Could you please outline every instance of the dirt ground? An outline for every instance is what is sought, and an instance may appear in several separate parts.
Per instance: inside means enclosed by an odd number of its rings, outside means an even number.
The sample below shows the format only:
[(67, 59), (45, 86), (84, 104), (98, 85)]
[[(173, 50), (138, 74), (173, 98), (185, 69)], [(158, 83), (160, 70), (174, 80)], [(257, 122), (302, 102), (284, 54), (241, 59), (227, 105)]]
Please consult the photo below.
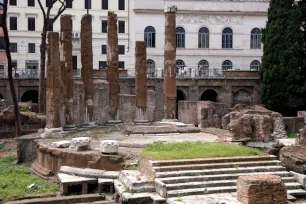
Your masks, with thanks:
[(0, 144), (2, 144), (3, 141), (3, 145), (1, 145), (0, 146), (0, 157), (6, 156), (10, 153), (12, 152), (16, 152), (17, 147), (15, 139), (1, 139), (0, 142)]

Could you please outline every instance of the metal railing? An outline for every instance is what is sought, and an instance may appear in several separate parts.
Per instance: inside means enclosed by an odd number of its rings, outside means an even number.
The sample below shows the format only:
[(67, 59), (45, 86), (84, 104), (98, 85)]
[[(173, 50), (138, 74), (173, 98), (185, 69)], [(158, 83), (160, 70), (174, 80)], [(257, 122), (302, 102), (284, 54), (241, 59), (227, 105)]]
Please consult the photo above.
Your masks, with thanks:
[[(38, 79), (40, 76), (40, 72), (37, 70), (25, 70), (21, 71), (13, 71), (13, 78), (16, 79)], [(1, 70), (0, 73), (0, 78), (8, 78), (8, 75), (7, 70)]]
[[(181, 67), (177, 67), (176, 72), (176, 78), (223, 78), (224, 76), (223, 71), (224, 70), (215, 68), (209, 69), (196, 69)], [(160, 78), (164, 77), (164, 69), (160, 68), (156, 68), (158, 69), (148, 69), (147, 73), (147, 77), (150, 78)]]

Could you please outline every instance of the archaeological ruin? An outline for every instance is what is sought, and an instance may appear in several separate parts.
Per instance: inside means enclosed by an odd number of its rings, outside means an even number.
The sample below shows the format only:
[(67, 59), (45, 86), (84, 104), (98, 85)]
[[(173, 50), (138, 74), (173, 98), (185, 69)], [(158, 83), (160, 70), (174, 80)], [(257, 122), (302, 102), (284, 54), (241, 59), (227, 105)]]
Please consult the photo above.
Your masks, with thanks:
[[(213, 203), (280, 204), (295, 200), (306, 195), (306, 160), (303, 155), (306, 151), (306, 140), (305, 111), (297, 113), (297, 117), (283, 117), (280, 113), (269, 110), (260, 104), (260, 92), (259, 77), (258, 72), (229, 70), (224, 72), (224, 78), (176, 78), (176, 22), (177, 6), (171, 5), (164, 8), (165, 31), (164, 42), (164, 73), (154, 78), (148, 75), (147, 54), (147, 45), (145, 41), (135, 41), (135, 77), (123, 76), (119, 69), (118, 26), (118, 18), (115, 12), (108, 11), (107, 26), (107, 70), (93, 70), (92, 17), (89, 13), (81, 18), (81, 45), (80, 49), (82, 65), (81, 74), (79, 78), (73, 76), (72, 58), (73, 45), (71, 15), (61, 15), (61, 32), (48, 32), (48, 61), (46, 95), (46, 115), (38, 114), (33, 103), (20, 103), (22, 130), (25, 135), (16, 139), (20, 148), (20, 163), (31, 163), (31, 171), (43, 179), (53, 180), (59, 184), (59, 195), (51, 198), (41, 198), (37, 203), (61, 203), (99, 202), (106, 203), (139, 204), (177, 204), (191, 196), (198, 196), (193, 201), (197, 199)], [(225, 145), (221, 148), (232, 147), (228, 155), (222, 154), (225, 149), (221, 149), (218, 156), (213, 153), (208, 157), (191, 157), (199, 152), (212, 153), (202, 149), (191, 153), (187, 157), (173, 158), (169, 156), (165, 160), (158, 157), (163, 145), (186, 142), (186, 146), (178, 151), (188, 153), (191, 143), (196, 146), (203, 144)], [(14, 116), (9, 100), (0, 100), (0, 137), (14, 137), (7, 132), (13, 132)], [(19, 100), (23, 99), (26, 92), (38, 90), (38, 79), (16, 80), (15, 84)], [(10, 100), (7, 81), (0, 78), (0, 94)], [(155, 145), (159, 148), (149, 157), (142, 150)], [(293, 139), (287, 137), (291, 134), (300, 133)], [(239, 148), (246, 148), (247, 154), (242, 154)], [(177, 147), (174, 145), (165, 152), (170, 152)]]

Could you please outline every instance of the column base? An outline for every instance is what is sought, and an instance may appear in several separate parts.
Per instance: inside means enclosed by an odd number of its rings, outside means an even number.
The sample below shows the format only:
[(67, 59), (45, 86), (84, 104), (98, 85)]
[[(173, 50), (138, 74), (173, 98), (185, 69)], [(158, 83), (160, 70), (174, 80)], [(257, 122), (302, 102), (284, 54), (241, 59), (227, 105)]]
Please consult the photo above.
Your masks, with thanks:
[(63, 131), (72, 131), (77, 129), (76, 125), (75, 124), (71, 124), (69, 125), (65, 125), (63, 129), (65, 130)]
[(43, 133), (39, 136), (42, 138), (62, 138), (64, 135), (63, 128), (61, 127), (59, 128), (45, 128)]
[(148, 120), (135, 120), (134, 123), (134, 125), (139, 126), (146, 126), (151, 125), (151, 122)]
[(83, 123), (82, 128), (92, 128), (97, 127), (96, 122), (92, 121), (94, 122), (87, 122)]
[(114, 126), (122, 123), (122, 121), (120, 120), (108, 120), (106, 124), (106, 126)]
[(162, 119), (161, 123), (162, 122), (179, 122), (178, 119)]

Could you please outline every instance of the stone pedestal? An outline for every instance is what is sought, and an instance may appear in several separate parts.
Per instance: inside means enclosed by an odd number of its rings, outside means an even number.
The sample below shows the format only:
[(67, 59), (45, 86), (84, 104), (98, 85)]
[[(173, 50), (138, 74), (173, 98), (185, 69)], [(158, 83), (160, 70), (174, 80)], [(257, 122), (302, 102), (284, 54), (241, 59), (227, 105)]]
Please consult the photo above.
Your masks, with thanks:
[(64, 130), (67, 131), (73, 130), (77, 129), (75, 123), (74, 125), (73, 116), (73, 75), (72, 48), (72, 36), (71, 34), (72, 30), (71, 15), (62, 15), (60, 19), (61, 27), (60, 46), (61, 44), (61, 59), (63, 71), (63, 80), (65, 96), (64, 98), (65, 110), (65, 123)]
[(73, 138), (71, 141), (71, 143), (70, 148), (74, 148), (77, 151), (82, 151), (89, 150), (90, 146), (89, 148), (90, 142), (90, 138), (88, 137), (80, 137), (76, 138)]
[(237, 198), (241, 203), (246, 204), (254, 204), (258, 203), (265, 204), (287, 204), (287, 194), (285, 186), (279, 176), (269, 175), (251, 175), (247, 176), (239, 176), (237, 184)]
[(100, 143), (101, 151), (102, 153), (111, 154), (117, 154), (118, 152), (119, 143), (117, 141), (113, 140), (101, 140)]
[(113, 12), (108, 12), (108, 16), (107, 49), (107, 63), (108, 67), (107, 74), (107, 79), (109, 83), (109, 103), (110, 107), (109, 114), (109, 118), (108, 125), (110, 125), (117, 124), (121, 122), (119, 118), (119, 95), (120, 91), (119, 78), (119, 68), (118, 43), (117, 20), (117, 15)]
[(177, 6), (165, 6), (165, 39), (164, 62), (164, 119), (176, 119), (176, 92), (177, 94), (176, 85), (176, 18)]
[(92, 16), (88, 14), (87, 14), (82, 17), (81, 26), (81, 59), (82, 65), (81, 74), (82, 82), (84, 83), (85, 93), (85, 106), (86, 104), (85, 113), (85, 120), (84, 127), (95, 127), (95, 123), (93, 119), (94, 109), (93, 94), (94, 96), (93, 75), (93, 61), (92, 40)]

